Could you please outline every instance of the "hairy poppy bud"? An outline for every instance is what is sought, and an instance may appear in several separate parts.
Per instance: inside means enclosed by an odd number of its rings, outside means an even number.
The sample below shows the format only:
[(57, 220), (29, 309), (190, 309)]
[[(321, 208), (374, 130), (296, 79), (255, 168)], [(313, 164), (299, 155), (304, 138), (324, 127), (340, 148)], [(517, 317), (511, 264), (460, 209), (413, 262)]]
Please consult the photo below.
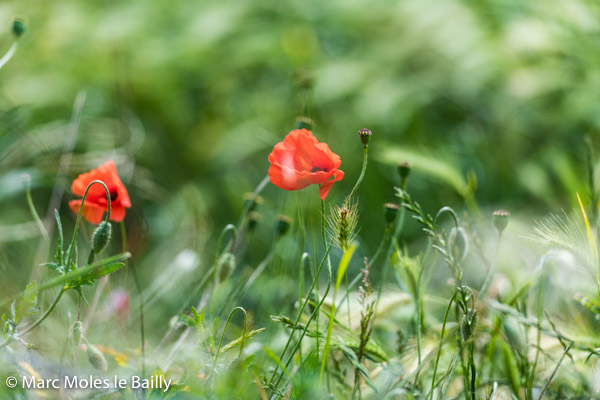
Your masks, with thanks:
[(106, 247), (110, 240), (111, 236), (111, 226), (109, 222), (103, 221), (97, 228), (94, 232), (92, 240), (93, 249), (94, 253), (98, 254)]
[(247, 223), (248, 231), (253, 232), (256, 228), (257, 224), (260, 222), (261, 216), (259, 213), (252, 211), (254, 212), (249, 212), (247, 216)]
[(229, 252), (224, 252), (220, 257), (217, 266), (217, 275), (220, 283), (221, 282), (225, 281), (231, 274), (235, 268), (236, 263), (235, 256)]
[(500, 209), (493, 212), (492, 215), (493, 223), (499, 233), (502, 233), (507, 226), (509, 220), (510, 214), (508, 211)]
[(72, 328), (72, 335), (74, 344), (77, 346), (79, 345), (81, 341), (82, 329), (82, 325), (81, 321), (77, 320), (74, 324)]
[(247, 207), (249, 212), (255, 210), (258, 206), (262, 205), (264, 201), (262, 197), (253, 193), (246, 193), (243, 195), (244, 199), (244, 203), (246, 207)]
[(277, 223), (276, 225), (278, 237), (285, 235), (288, 231), (292, 223), (292, 221), (290, 217), (284, 215), (280, 215), (277, 219)]
[(387, 225), (392, 224), (395, 220), (400, 209), (400, 208), (397, 204), (393, 203), (385, 203), (383, 207), (384, 207), (384, 218)]
[(91, 365), (96, 369), (102, 371), (106, 371), (108, 367), (107, 362), (103, 354), (93, 345), (88, 343), (87, 346), (87, 353), (88, 359)]
[(294, 129), (302, 129), (311, 130), (315, 126), (314, 121), (310, 118), (306, 116), (298, 116), (296, 119), (295, 126), (294, 124)]
[(456, 228), (456, 227), (451, 230), (448, 240), (448, 248), (455, 261), (462, 261), (468, 252), (468, 240), (466, 232), (462, 227)]
[(358, 131), (358, 134), (360, 138), (364, 148), (367, 148), (370, 138), (372, 135), (372, 131), (368, 129), (365, 128)]
[(18, 38), (19, 37), (25, 32), (26, 28), (26, 20), (23, 18), (17, 17), (19, 18), (15, 18), (12, 24), (12, 31), (14, 35)]

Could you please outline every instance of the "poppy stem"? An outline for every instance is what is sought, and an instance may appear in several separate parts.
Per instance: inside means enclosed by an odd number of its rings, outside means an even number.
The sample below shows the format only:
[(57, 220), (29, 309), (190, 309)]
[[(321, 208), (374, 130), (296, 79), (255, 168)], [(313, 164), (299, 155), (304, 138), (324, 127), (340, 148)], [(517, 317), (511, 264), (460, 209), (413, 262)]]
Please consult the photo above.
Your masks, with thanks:
[(346, 198), (344, 203), (347, 205), (350, 201), (359, 186), (363, 179), (364, 178), (367, 166), (368, 156), (368, 147), (363, 147), (363, 158), (362, 169), (358, 179), (355, 185), (350, 193)]

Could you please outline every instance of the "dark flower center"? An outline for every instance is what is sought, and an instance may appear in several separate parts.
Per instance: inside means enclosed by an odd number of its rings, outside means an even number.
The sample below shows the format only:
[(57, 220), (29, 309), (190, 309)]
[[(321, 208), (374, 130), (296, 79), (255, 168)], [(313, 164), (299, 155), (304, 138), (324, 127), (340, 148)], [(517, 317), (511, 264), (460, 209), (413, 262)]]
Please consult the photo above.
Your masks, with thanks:
[(321, 167), (315, 166), (309, 171), (312, 173), (322, 171), (327, 172), (326, 169), (322, 169)]
[(110, 198), (111, 202), (116, 200), (118, 197), (118, 193), (116, 189), (111, 189), (109, 190)]

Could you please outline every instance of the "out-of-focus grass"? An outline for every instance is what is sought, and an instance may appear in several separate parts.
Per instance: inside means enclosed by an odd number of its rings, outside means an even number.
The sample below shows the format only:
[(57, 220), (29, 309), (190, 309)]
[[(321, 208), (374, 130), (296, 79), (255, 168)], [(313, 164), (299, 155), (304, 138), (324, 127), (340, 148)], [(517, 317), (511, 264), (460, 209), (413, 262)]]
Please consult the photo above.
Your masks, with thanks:
[[(13, 298), (32, 277), (43, 278), (45, 273), (38, 270), (40, 241), (26, 206), (21, 174), (31, 175), (36, 208), (51, 221), (53, 211), (46, 208), (57, 185), (67, 189), (59, 207), (69, 230), (73, 222), (65, 202), (72, 177), (113, 157), (132, 197), (133, 207), (126, 220), (129, 247), (146, 292), (148, 340), (155, 345), (191, 294), (193, 284), (212, 264), (218, 233), (226, 223), (235, 223), (243, 209), (242, 194), (253, 190), (266, 174), (270, 149), (293, 127), (295, 117), (306, 110), (316, 123), (315, 134), (341, 156), (345, 179), (335, 185), (328, 200), (340, 203), (360, 172), (360, 145), (355, 131), (366, 126), (372, 130), (370, 167), (360, 190), (361, 228), (359, 239), (364, 256), (373, 253), (383, 234), (380, 205), (394, 198), (393, 185), (398, 184), (394, 163), (408, 159), (414, 163), (410, 191), (428, 211), (447, 205), (466, 211), (465, 198), (482, 207), (482, 215), (497, 207), (509, 208), (516, 216), (512, 256), (508, 255), (509, 274), (535, 264), (539, 255), (534, 245), (523, 246), (518, 237), (531, 234), (530, 222), (538, 216), (577, 206), (575, 192), (579, 192), (588, 206), (583, 136), (598, 144), (598, 60), (600, 5), (589, 1), (433, 1), (403, 0), (397, 2), (315, 1), (264, 2), (166, 1), (90, 2), (7, 0), (0, 5), (0, 47), (8, 49), (12, 40), (8, 27), (14, 15), (25, 14), (30, 22), (13, 59), (0, 72), (0, 293)], [(291, 310), (298, 295), (296, 261), (300, 243), (286, 237), (279, 246), (267, 277), (262, 275), (244, 301), (248, 309), (261, 311), (252, 317), (259, 326), (270, 325), (269, 314)], [(274, 217), (283, 211), (297, 219), (296, 202), (301, 203), (308, 233), (306, 249), (320, 248), (317, 193), (312, 187), (294, 196), (269, 185), (263, 193), (262, 220), (248, 242), (244, 267), (255, 266), (265, 257), (272, 245)], [(73, 144), (73, 154), (64, 176), (56, 176), (70, 133), (73, 103), (82, 90), (87, 96)], [(409, 221), (401, 239), (412, 249), (421, 244), (420, 226)], [(47, 332), (64, 331), (74, 315), (61, 314), (57, 320), (48, 320)], [(99, 324), (91, 329), (96, 339), (110, 335), (112, 326)], [(54, 357), (63, 344), (54, 337), (43, 338)], [(120, 275), (112, 285), (133, 287), (130, 276)], [(118, 336), (133, 347), (137, 337), (129, 333)], [(475, 263), (469, 267), (476, 280), (484, 276)], [(272, 344), (278, 346), (278, 333), (264, 332)], [(194, 353), (178, 352), (182, 366)], [(136, 316), (132, 314), (127, 331), (136, 329)], [(449, 276), (442, 271), (435, 279), (438, 284)], [(138, 305), (132, 293), (132, 311)], [(360, 262), (349, 267), (357, 273)], [(308, 81), (313, 88), (302, 92)]]

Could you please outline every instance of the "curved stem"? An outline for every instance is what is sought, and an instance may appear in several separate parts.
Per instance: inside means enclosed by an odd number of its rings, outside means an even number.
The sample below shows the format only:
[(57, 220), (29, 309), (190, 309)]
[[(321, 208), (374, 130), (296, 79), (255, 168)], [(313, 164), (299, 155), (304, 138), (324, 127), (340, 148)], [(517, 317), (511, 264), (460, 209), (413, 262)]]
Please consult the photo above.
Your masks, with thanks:
[(363, 160), (361, 172), (358, 179), (349, 195), (346, 197), (345, 202), (346, 204), (349, 203), (354, 194), (362, 181), (365, 175), (367, 165), (368, 155), (368, 149), (367, 147), (363, 147)]
[(4, 56), (0, 59), (0, 69), (10, 60), (16, 51), (18, 46), (18, 42), (16, 41), (15, 41)]

